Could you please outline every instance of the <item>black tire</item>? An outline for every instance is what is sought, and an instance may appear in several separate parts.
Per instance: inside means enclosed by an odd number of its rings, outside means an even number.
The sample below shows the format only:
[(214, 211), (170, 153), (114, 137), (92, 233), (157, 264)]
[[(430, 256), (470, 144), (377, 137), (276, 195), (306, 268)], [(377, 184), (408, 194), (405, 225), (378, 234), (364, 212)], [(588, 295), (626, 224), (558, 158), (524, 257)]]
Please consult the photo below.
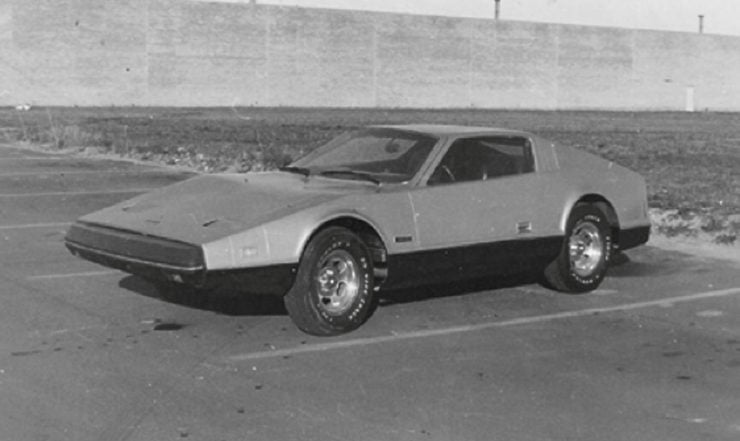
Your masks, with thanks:
[(342, 334), (356, 329), (366, 321), (374, 308), (373, 264), (370, 252), (364, 242), (350, 230), (340, 227), (329, 227), (319, 232), (310, 240), (302, 256), (294, 285), (284, 297), (285, 306), (292, 320), (301, 330), (312, 335), (325, 336)]
[(544, 284), (549, 287), (567, 293), (583, 293), (591, 291), (597, 288), (603, 280), (607, 270), (612, 251), (612, 243), (611, 230), (606, 216), (601, 209), (594, 205), (579, 203), (573, 209), (567, 222), (566, 233), (560, 253), (557, 258), (546, 267), (544, 273)]

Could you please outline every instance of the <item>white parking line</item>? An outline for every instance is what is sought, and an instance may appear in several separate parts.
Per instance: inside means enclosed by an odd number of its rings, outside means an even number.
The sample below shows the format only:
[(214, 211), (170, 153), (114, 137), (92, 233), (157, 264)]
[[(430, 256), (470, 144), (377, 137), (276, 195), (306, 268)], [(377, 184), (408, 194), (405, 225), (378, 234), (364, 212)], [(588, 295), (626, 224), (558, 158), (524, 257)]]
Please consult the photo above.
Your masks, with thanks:
[(156, 188), (135, 188), (133, 189), (112, 190), (102, 191), (81, 191), (59, 192), (49, 192), (27, 193), (0, 193), (0, 198), (15, 198), (34, 197), (57, 196), (68, 196), (91, 195), (121, 194), (132, 193), (142, 193), (154, 190)]
[(61, 279), (68, 278), (91, 277), (105, 276), (110, 275), (117, 274), (121, 274), (121, 272), (116, 270), (104, 270), (102, 271), (93, 271), (73, 273), (55, 274), (51, 274), (31, 276), (27, 277), (26, 280), (33, 281), (40, 280)]
[(704, 299), (740, 295), (740, 287), (722, 290), (712, 291), (649, 301), (563, 312), (536, 316), (524, 317), (495, 322), (488, 322), (471, 325), (456, 326), (438, 329), (407, 332), (381, 336), (315, 344), (269, 351), (254, 352), (230, 356), (229, 360), (237, 362), (242, 361), (249, 361), (296, 355), (306, 353), (312, 353), (345, 348), (360, 347), (384, 343), (441, 336), (480, 331), (492, 328), (507, 327), (581, 317), (601, 313), (617, 312), (696, 301)]
[(0, 230), (11, 230), (22, 229), (45, 228), (53, 228), (68, 227), (72, 222), (56, 222), (54, 223), (39, 223), (27, 224), (5, 225), (0, 225)]

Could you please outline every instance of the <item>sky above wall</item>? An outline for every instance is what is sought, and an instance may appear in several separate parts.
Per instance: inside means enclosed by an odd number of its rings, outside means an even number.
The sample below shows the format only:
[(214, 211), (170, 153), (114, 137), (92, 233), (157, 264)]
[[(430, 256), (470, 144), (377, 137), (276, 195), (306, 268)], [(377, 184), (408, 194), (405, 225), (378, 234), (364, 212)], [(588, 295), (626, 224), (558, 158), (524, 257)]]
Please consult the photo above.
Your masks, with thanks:
[[(699, 14), (704, 15), (704, 33), (740, 35), (740, 0), (500, 0), (501, 19), (509, 20), (557, 23), (688, 32), (699, 32)], [(255, 0), (259, 3), (345, 9), (352, 9), (467, 17), (494, 18), (495, 0)], [(252, 0), (219, 0), (248, 3)]]

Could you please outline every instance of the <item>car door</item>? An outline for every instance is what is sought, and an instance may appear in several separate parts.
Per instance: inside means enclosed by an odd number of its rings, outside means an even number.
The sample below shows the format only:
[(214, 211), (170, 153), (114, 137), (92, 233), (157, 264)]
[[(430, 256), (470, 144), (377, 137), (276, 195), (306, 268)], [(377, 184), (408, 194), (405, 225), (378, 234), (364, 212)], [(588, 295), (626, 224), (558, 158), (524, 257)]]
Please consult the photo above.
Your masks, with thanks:
[(420, 247), (437, 259), (427, 259), (429, 270), (453, 272), (461, 275), (489, 267), (497, 262), (496, 256), (506, 254), (502, 259), (511, 262), (518, 240), (536, 237), (538, 233), (535, 215), (544, 190), (539, 177), (535, 172), (530, 139), (519, 136), (481, 136), (458, 139), (451, 144), (426, 181), (418, 188), (410, 192)]

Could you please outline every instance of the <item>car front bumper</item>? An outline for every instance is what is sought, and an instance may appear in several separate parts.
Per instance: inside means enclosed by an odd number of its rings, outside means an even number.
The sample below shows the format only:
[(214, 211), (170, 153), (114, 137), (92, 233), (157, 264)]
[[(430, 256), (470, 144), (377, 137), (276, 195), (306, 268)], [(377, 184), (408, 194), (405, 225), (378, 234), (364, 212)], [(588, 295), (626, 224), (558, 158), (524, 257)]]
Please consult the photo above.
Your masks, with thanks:
[(65, 244), (72, 254), (81, 258), (154, 281), (163, 281), (186, 284), (197, 288), (227, 290), (236, 293), (283, 295), (293, 284), (297, 270), (297, 264), (287, 264), (229, 270), (208, 271), (205, 264), (202, 247), (195, 245), (90, 223), (76, 222), (70, 229), (65, 238)]

